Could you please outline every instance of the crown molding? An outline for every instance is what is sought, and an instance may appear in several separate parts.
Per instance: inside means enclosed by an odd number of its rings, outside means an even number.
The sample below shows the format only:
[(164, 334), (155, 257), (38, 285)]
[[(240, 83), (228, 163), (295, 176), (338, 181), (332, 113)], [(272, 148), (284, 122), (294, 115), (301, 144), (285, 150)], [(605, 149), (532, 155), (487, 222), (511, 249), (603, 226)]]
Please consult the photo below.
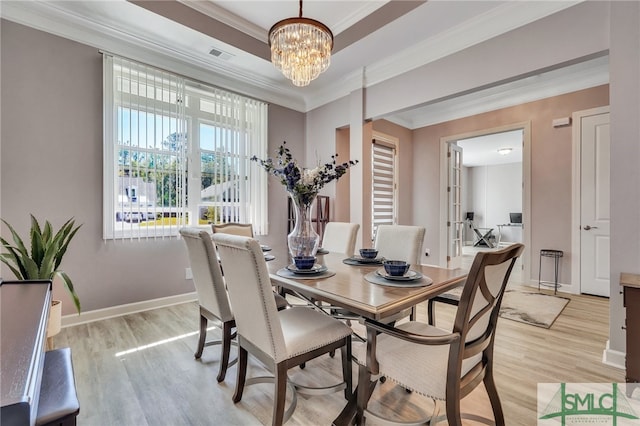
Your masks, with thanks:
[(138, 35), (132, 35), (104, 23), (78, 16), (49, 2), (2, 2), (2, 18), (109, 52), (145, 62), (150, 65), (165, 69), (210, 84), (299, 111), (305, 112), (305, 101), (299, 94), (291, 90), (283, 90), (280, 82), (266, 78), (256, 73), (245, 72), (232, 67), (223, 61), (191, 54), (186, 50), (177, 50), (144, 38)]
[(512, 82), (440, 102), (412, 110), (406, 113), (400, 113), (383, 117), (388, 120), (413, 130), (419, 128), (456, 119), (526, 103), (581, 90), (609, 83), (609, 76), (608, 57), (605, 56), (541, 74), (531, 76)]
[(359, 8), (348, 15), (346, 15), (335, 24), (332, 26), (331, 31), (333, 32), (334, 36), (344, 31), (371, 14), (384, 5), (388, 1), (367, 1)]
[(244, 33), (264, 43), (268, 43), (268, 32), (259, 26), (252, 23), (245, 19), (234, 14), (212, 2), (197, 0), (176, 0), (193, 9)]
[(507, 2), (459, 25), (401, 51), (366, 67), (366, 86), (368, 87), (425, 65), (452, 54), (495, 37), (583, 2), (584, 0), (574, 1), (535, 2), (535, 6), (527, 2)]
[(438, 35), (365, 67), (364, 72), (364, 84), (360, 87), (353, 79), (353, 75), (342, 78), (337, 82), (323, 87), (319, 90), (304, 95), (305, 103), (310, 110), (340, 98), (348, 94), (347, 90), (356, 90), (362, 87), (369, 87), (440, 59), (459, 51), (570, 7), (582, 2), (584, 0), (563, 2), (536, 2), (535, 6), (518, 2), (508, 2)]

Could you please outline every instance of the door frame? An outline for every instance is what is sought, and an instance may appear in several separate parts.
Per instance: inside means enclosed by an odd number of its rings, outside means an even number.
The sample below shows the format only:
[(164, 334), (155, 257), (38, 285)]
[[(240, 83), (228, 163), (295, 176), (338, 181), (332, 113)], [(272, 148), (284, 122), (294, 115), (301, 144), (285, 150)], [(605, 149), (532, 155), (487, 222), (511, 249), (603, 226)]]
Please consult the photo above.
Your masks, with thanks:
[(571, 264), (571, 287), (568, 291), (574, 294), (581, 294), (581, 273), (580, 269), (581, 261), (581, 234), (580, 230), (581, 224), (581, 157), (582, 139), (581, 122), (582, 118), (589, 116), (610, 113), (610, 106), (604, 106), (578, 111), (572, 113), (572, 205), (571, 236), (572, 243)]
[(447, 222), (447, 205), (448, 205), (446, 184), (448, 177), (447, 144), (458, 140), (515, 130), (523, 130), (523, 152), (522, 163), (523, 193), (522, 205), (523, 243), (525, 247), (522, 257), (524, 284), (528, 284), (531, 279), (530, 268), (531, 217), (530, 219), (531, 201), (531, 121), (524, 121), (505, 125), (461, 134), (446, 136), (440, 138), (440, 215), (439, 267), (447, 267), (447, 245), (448, 241)]

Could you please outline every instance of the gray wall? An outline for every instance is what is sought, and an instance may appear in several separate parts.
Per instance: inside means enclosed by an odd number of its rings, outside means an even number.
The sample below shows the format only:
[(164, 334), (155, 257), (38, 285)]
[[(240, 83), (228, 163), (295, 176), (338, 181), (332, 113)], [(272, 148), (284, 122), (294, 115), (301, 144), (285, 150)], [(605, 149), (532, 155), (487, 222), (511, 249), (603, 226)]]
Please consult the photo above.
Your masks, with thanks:
[[(183, 242), (174, 238), (161, 240), (125, 242), (102, 241), (102, 58), (97, 49), (3, 20), (1, 24), (1, 106), (2, 116), (1, 139), (1, 217), (10, 223), (23, 235), (28, 235), (29, 213), (50, 220), (56, 228), (72, 216), (83, 225), (73, 241), (62, 265), (73, 280), (84, 311), (92, 310), (194, 292), (193, 282), (185, 279), (185, 269), (188, 265)], [(269, 113), (269, 148), (272, 153), (284, 139), (297, 151), (302, 150), (304, 141), (304, 114), (271, 105)], [(283, 190), (272, 180), (270, 184), (270, 227), (272, 235), (283, 235), (286, 218)], [(64, 314), (74, 313), (74, 308), (60, 284), (56, 283), (53, 294), (64, 301)], [(266, 236), (264, 240), (277, 246), (283, 239)], [(11, 279), (11, 272), (3, 265), (1, 277)], [(7, 230), (3, 225), (1, 234), (7, 239)]]
[(640, 274), (640, 223), (638, 216), (640, 209), (640, 167), (640, 104), (640, 2), (611, 2), (610, 88), (611, 112), (611, 239), (610, 343), (610, 349), (625, 352), (625, 333), (622, 329), (625, 317), (619, 283), (620, 272)]

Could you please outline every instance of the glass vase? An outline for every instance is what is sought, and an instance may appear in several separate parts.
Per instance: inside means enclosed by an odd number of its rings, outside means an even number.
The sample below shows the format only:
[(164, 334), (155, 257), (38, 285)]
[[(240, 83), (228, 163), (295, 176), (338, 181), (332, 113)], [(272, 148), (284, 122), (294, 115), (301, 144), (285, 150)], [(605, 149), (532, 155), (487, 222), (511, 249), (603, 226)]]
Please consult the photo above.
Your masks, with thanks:
[(289, 252), (292, 258), (300, 256), (315, 256), (319, 246), (320, 238), (313, 226), (311, 214), (313, 202), (315, 201), (316, 195), (309, 196), (309, 193), (302, 196), (296, 194), (290, 193), (295, 215), (295, 224), (293, 230), (287, 237)]

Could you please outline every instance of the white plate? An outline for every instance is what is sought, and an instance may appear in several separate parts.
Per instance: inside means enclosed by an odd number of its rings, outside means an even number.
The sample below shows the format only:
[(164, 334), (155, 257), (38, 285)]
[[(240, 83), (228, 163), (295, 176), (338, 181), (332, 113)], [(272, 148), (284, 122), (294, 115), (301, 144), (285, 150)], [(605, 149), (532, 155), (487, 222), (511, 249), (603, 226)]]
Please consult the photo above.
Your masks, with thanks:
[(327, 266), (318, 264), (314, 264), (313, 268), (301, 270), (303, 269), (298, 269), (295, 264), (290, 264), (292, 265), (287, 266), (287, 269), (292, 272), (296, 274), (300, 274), (304, 275), (309, 274), (316, 274), (321, 273), (327, 271)]
[(383, 267), (375, 272), (377, 275), (385, 279), (395, 281), (413, 281), (422, 278), (422, 274), (416, 271), (410, 270), (404, 275), (400, 276), (394, 276), (387, 274)]

